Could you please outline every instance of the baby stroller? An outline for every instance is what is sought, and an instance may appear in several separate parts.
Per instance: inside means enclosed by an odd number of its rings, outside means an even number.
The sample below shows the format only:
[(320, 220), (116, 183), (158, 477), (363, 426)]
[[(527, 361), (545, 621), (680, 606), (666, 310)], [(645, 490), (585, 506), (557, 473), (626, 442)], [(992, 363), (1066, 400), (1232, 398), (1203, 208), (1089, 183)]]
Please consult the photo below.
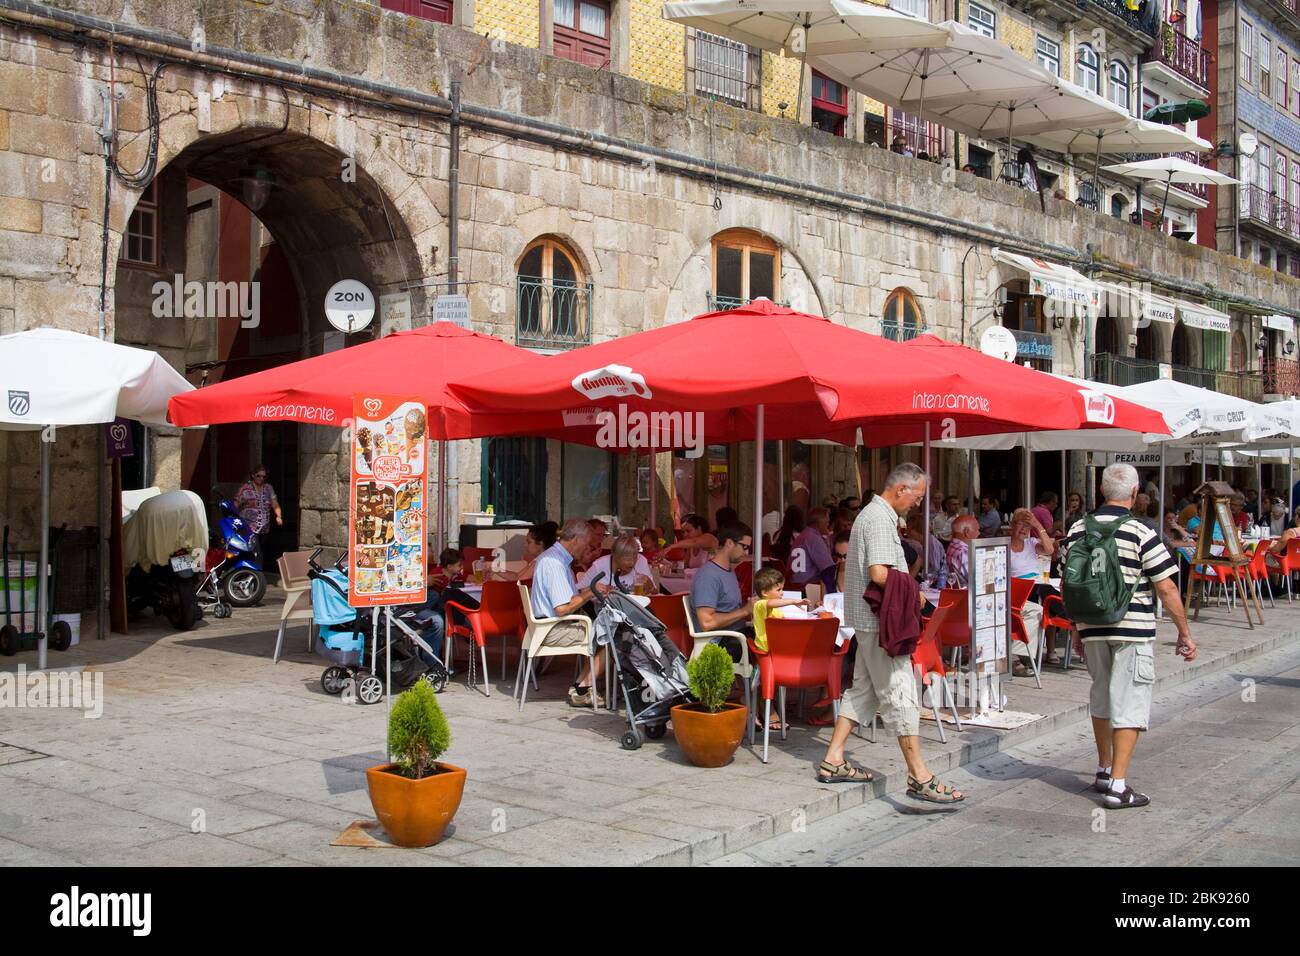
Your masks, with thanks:
[[(437, 693), (445, 687), (447, 676), (431, 649), (410, 626), (404, 623), (396, 610), (384, 609), (397, 629), (390, 643), (380, 644), (381, 632), (389, 633), (389, 629), (378, 624), (378, 613), (367, 620), (348, 604), (349, 580), (343, 568), (348, 556), (344, 552), (333, 569), (323, 569), (316, 561), (320, 548), (310, 556), (308, 575), (311, 581), (313, 618), (317, 626), (317, 653), (333, 663), (322, 672), (321, 687), (329, 695), (339, 695), (352, 684), (357, 701), (371, 705), (383, 699), (386, 685), (403, 690), (423, 678)], [(367, 637), (370, 641), (370, 662), (368, 671), (365, 665)], [(391, 676), (384, 670), (390, 654), (392, 663)], [(434, 664), (427, 664), (417, 652), (418, 647)]]
[(658, 739), (664, 737), (672, 706), (691, 701), (684, 656), (667, 637), (665, 627), (653, 614), (630, 597), (612, 590), (603, 600), (598, 599), (600, 609), (593, 626), (597, 643), (610, 645), (614, 661), (614, 669), (623, 694), (629, 729), (621, 738), (621, 746), (628, 750), (640, 749), (645, 738)]

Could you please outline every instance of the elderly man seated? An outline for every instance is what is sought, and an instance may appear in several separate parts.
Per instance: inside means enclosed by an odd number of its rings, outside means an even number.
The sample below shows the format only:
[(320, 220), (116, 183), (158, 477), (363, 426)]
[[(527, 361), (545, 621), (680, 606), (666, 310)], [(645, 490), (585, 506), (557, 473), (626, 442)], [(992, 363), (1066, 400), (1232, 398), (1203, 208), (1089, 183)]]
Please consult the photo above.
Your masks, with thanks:
[[(573, 562), (589, 552), (591, 531), (585, 518), (576, 517), (566, 520), (558, 533), (556, 542), (537, 559), (530, 596), (533, 613), (539, 618), (561, 617), (576, 613), (588, 603), (595, 593), (608, 593), (609, 586), (604, 580), (578, 589), (573, 572)], [(591, 694), (598, 693), (592, 684), (601, 675), (603, 656), (596, 656), (594, 668), (590, 665), (569, 692), (569, 703), (575, 707), (591, 707)], [(587, 639), (579, 628), (558, 625), (546, 639), (549, 644), (567, 646), (583, 642)]]
[(954, 588), (966, 588), (969, 584), (969, 561), (970, 557), (969, 542), (976, 539), (980, 536), (979, 520), (969, 514), (954, 519), (951, 526), (952, 538), (946, 553), (947, 575), (947, 586)]

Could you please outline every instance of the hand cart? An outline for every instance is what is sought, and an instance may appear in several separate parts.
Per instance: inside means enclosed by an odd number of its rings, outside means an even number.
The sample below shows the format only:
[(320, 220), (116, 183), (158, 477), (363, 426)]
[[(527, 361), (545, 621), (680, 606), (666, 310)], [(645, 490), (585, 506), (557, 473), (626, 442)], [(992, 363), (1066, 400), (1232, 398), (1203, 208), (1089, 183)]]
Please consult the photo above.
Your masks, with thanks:
[[(22, 650), (35, 649), (42, 634), (47, 634), (49, 646), (58, 651), (65, 651), (71, 646), (72, 634), (68, 622), (53, 620), (52, 604), (57, 582), (57, 549), (52, 549), (49, 585), (46, 590), (48, 606), (40, 610), (44, 621), (38, 621), (35, 598), (28, 607), (28, 579), (37, 577), (39, 570), (39, 551), (9, 550), (9, 527), (5, 525), (0, 553), (0, 576), (4, 594), (4, 623), (0, 627), (0, 654), (11, 656)], [(30, 625), (34, 630), (23, 630)], [(15, 607), (15, 588), (17, 597)]]

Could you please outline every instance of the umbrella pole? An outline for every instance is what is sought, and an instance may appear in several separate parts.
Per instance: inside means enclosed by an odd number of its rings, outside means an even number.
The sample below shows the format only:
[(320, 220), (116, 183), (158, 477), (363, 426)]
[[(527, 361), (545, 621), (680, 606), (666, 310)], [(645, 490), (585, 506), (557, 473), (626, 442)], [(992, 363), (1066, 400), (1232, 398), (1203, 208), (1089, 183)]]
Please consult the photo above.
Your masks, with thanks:
[(924, 425), (923, 456), (924, 461), (923, 467), (927, 480), (927, 485), (923, 509), (924, 522), (921, 543), (924, 556), (923, 576), (928, 577), (930, 572), (929, 549), (929, 533), (931, 518), (931, 487), (933, 480), (931, 476), (931, 424), (927, 421)]
[(762, 565), (762, 548), (761, 529), (762, 525), (763, 469), (764, 420), (765, 406), (761, 403), (756, 406), (755, 431), (755, 481), (754, 524), (752, 530), (752, 573), (756, 573)]
[(800, 59), (800, 68), (798, 94), (796, 105), (796, 123), (802, 123), (802, 115), (803, 93), (807, 68), (807, 55), (808, 31), (810, 24), (810, 17), (806, 14), (803, 26), (803, 48)]
[(1023, 478), (1024, 484), (1023, 495), (1026, 509), (1032, 508), (1033, 494), (1031, 489), (1032, 473), (1031, 451), (1027, 432), (1022, 435), (1023, 465)]
[(653, 449), (648, 456), (649, 466), (649, 516), (648, 525), (652, 528), (656, 527), (657, 497), (656, 491), (657, 479), (656, 468), (657, 456)]
[(975, 515), (975, 502), (977, 471), (977, 463), (976, 452), (973, 448), (968, 451), (968, 511), (971, 515)]
[[(1159, 526), (1163, 534), (1164, 525), (1163, 525), (1165, 505), (1165, 446), (1161, 442), (1160, 447), (1159, 480), (1158, 488), (1160, 499), (1157, 509)], [(1157, 618), (1163, 619), (1163, 601), (1156, 601)]]
[(1168, 176), (1158, 222), (1158, 228), (1163, 234), (1163, 223), (1165, 214), (1167, 207), (1167, 203), (1173, 172), (1171, 171)]
[(1288, 500), (1288, 525), (1291, 521), (1291, 515), (1295, 505), (1294, 499), (1293, 482), (1294, 475), (1293, 470), (1294, 463), (1293, 458), (1294, 446), (1288, 446), (1288, 476), (1286, 493)]
[(449, 547), (450, 541), (448, 523), (449, 517), (447, 504), (447, 452), (448, 444), (447, 440), (443, 439), (438, 441), (438, 510), (437, 515), (439, 534), (439, 553)]
[[(785, 487), (784, 464), (784, 450), (782, 441), (777, 441), (778, 493), (778, 513), (783, 523), (785, 508)], [(861, 490), (859, 485), (859, 495)]]
[(41, 432), (40, 438), (41, 502), (39, 536), (39, 559), (36, 616), (35, 629), (38, 635), (38, 669), (43, 670), (47, 667), (48, 628), (47, 623), (49, 600), (48, 584), (49, 548), (48, 534), (50, 503), (50, 443)]
[[(1068, 459), (1067, 450), (1061, 449), (1061, 490), (1060, 507), (1061, 523), (1064, 524), (1068, 500)], [(1069, 528), (1061, 528), (1064, 532), (1068, 533)]]

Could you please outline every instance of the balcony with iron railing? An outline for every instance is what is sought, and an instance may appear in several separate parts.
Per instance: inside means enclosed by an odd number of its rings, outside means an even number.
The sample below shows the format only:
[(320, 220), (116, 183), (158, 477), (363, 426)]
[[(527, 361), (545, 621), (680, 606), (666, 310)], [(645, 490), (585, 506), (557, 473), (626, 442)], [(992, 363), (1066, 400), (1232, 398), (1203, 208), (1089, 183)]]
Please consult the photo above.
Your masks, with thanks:
[[(716, 295), (709, 292), (706, 296), (707, 312), (732, 310), (751, 303), (753, 300), (749, 298)], [(779, 301), (773, 303), (779, 307), (789, 308), (789, 302)]]
[(1199, 42), (1187, 36), (1173, 24), (1161, 23), (1159, 35), (1143, 58), (1143, 62), (1153, 62), (1162, 64), (1208, 93), (1210, 84), (1211, 52), (1202, 47)]
[(1120, 19), (1130, 28), (1153, 37), (1157, 35), (1158, 20), (1157, 13), (1158, 4), (1153, 0), (1139, 0), (1139, 10), (1130, 10), (1126, 0), (1076, 0), (1077, 6), (1084, 8), (1091, 6), (1103, 10)]
[(1263, 391), (1268, 394), (1292, 396), (1300, 395), (1300, 364), (1297, 360), (1271, 356), (1264, 356), (1263, 361)]
[(591, 344), (592, 283), (580, 284), (571, 281), (519, 275), (517, 279), (516, 313), (517, 319), (516, 344), (523, 348), (546, 349), (566, 349)]
[(929, 332), (925, 326), (913, 323), (901, 322), (894, 320), (882, 320), (881, 327), (881, 333), (882, 337), (898, 342), (905, 342)]
[[(1174, 364), (1170, 366), (1172, 378), (1176, 381), (1257, 402), (1262, 400), (1265, 389), (1265, 376), (1259, 371), (1224, 371)], [(1160, 379), (1160, 363), (1153, 360), (1106, 353), (1092, 355), (1092, 378), (1096, 381), (1119, 386), (1126, 386)]]
[(1239, 187), (1240, 212), (1243, 217), (1265, 224), (1295, 239), (1300, 239), (1300, 209), (1278, 196), (1255, 184), (1245, 184)]

